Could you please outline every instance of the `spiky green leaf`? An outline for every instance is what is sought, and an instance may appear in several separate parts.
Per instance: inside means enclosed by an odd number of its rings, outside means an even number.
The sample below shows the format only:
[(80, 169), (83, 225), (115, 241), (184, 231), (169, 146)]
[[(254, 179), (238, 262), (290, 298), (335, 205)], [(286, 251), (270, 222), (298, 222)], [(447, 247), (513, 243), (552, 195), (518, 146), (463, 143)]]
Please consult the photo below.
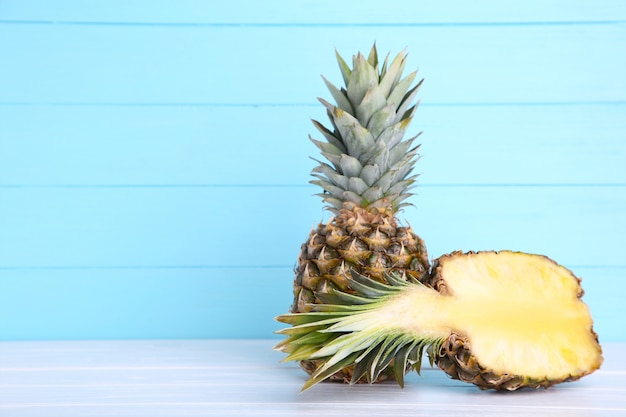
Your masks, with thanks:
[(391, 186), (391, 185), (396, 184), (394, 180), (396, 175), (396, 171), (394, 170), (389, 170), (383, 174), (379, 180), (373, 185), (377, 187), (378, 187), (382, 190), (385, 195)]
[[(400, 142), (391, 148), (389, 154), (389, 162), (392, 167), (399, 162), (409, 151), (410, 146), (412, 145), (413, 139), (411, 139)], [(413, 156), (417, 149), (418, 148), (414, 148)]]
[(339, 306), (347, 306), (351, 308), (357, 307), (360, 305), (366, 305), (371, 303), (371, 299), (369, 298), (343, 292), (341, 291), (336, 290), (326, 293), (318, 293), (317, 296), (321, 303), (311, 306), (317, 311), (337, 311)]
[(376, 70), (365, 58), (360, 52), (357, 55), (353, 57), (353, 67), (347, 87), (348, 97), (353, 107), (354, 108), (358, 107), (366, 93), (369, 89), (378, 83), (378, 75)]
[(338, 107), (347, 112), (351, 114), (356, 114), (347, 96), (339, 89), (330, 82), (323, 76), (322, 77), (327, 87), (336, 103)]
[(348, 86), (352, 71), (348, 65), (345, 61), (335, 49), (336, 60), (337, 59), (340, 70), (341, 73), (344, 81), (344, 85), (347, 87)]
[(348, 190), (352, 191), (359, 195), (362, 195), (368, 188), (368, 184), (365, 183), (361, 178), (357, 177), (352, 177), (349, 179)]
[(333, 116), (335, 124), (340, 133), (347, 150), (350, 155), (360, 159), (360, 155), (369, 150), (375, 143), (373, 136), (366, 128), (362, 126), (356, 118), (348, 113), (336, 107), (334, 109)]
[(371, 204), (376, 201), (381, 199), (386, 196), (385, 195), (380, 187), (373, 186), (369, 188), (362, 194), (362, 198), (369, 204)]
[(338, 187), (329, 182), (322, 180), (311, 180), (310, 183), (313, 184), (320, 186), (322, 188), (328, 193), (332, 196), (336, 198), (342, 198), (345, 191), (342, 187)]
[(322, 152), (326, 154), (330, 154), (339, 156), (345, 153), (345, 152), (338, 148), (338, 147), (331, 143), (329, 143), (318, 141), (310, 137), (311, 142), (315, 144)]
[(342, 154), (339, 159), (339, 164), (341, 168), (341, 173), (346, 176), (351, 177), (358, 177), (361, 172), (363, 167), (357, 158), (351, 156), (346, 154)]
[(347, 191), (343, 192), (343, 201), (351, 202), (356, 204), (359, 206), (363, 206), (364, 204), (364, 199), (358, 194), (354, 192), (350, 191)]
[(404, 51), (396, 55), (396, 56), (390, 64), (388, 69), (382, 78), (380, 82), (380, 86), (381, 90), (385, 96), (388, 96), (397, 79), (400, 75), (403, 67), (404, 55)]
[(396, 119), (396, 110), (395, 106), (385, 105), (373, 114), (367, 123), (367, 128), (371, 133), (374, 138), (378, 138), (381, 132), (394, 123)]
[(409, 125), (411, 120), (410, 119), (406, 120), (403, 120), (392, 125), (383, 130), (376, 140), (378, 145), (379, 143), (386, 148), (390, 149), (394, 147), (399, 143), (400, 143)]
[[(338, 148), (342, 150), (343, 154), (347, 152), (347, 150), (341, 139), (336, 137), (333, 133), (320, 123), (316, 120), (312, 120), (312, 122), (317, 129), (321, 132), (326, 140)], [(313, 139), (310, 134), (308, 138)]]
[(364, 166), (361, 172), (360, 176), (365, 182), (368, 186), (372, 186), (376, 180), (377, 181), (380, 178), (381, 174), (379, 166), (376, 164), (368, 165)]
[(321, 174), (336, 185), (344, 189), (348, 189), (348, 184), (349, 178), (345, 176), (340, 174), (334, 169), (329, 165), (320, 161), (316, 161), (320, 164), (312, 170), (312, 175), (319, 178)]
[(386, 106), (386, 97), (377, 85), (373, 85), (366, 93), (358, 107), (356, 109), (356, 116), (361, 126), (366, 126), (369, 124), (370, 120), (374, 114)]
[(398, 107), (405, 97), (405, 96), (417, 74), (417, 72), (412, 72), (404, 78), (398, 83), (393, 88), (387, 99), (387, 103), (396, 107)]
[(322, 193), (318, 193), (317, 196), (321, 197), (323, 202), (327, 204), (326, 209), (335, 214), (338, 214), (342, 207), (344, 202), (340, 199), (335, 198)]
[(344, 358), (340, 361), (327, 368), (322, 371), (319, 371), (313, 374), (309, 380), (308, 379), (302, 388), (303, 392), (320, 382), (326, 379), (340, 370), (352, 364), (354, 360), (358, 355), (358, 353), (354, 353)]
[(421, 80), (418, 84), (409, 91), (403, 98), (401, 102), (396, 111), (397, 114), (396, 117), (399, 120), (403, 120), (412, 115), (417, 105), (416, 105), (411, 108), (409, 108), (412, 104), (422, 84), (423, 80)]
[(377, 68), (378, 66), (378, 56), (376, 47), (375, 42), (372, 47), (368, 56), (368, 61), (372, 67)]

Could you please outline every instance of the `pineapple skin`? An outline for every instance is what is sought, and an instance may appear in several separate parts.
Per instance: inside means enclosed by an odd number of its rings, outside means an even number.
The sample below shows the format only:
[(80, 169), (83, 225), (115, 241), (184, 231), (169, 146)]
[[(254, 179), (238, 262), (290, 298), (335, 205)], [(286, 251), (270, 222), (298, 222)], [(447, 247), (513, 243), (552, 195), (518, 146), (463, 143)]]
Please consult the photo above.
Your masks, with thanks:
[[(302, 246), (295, 272), (294, 289), (294, 301), (290, 311), (294, 313), (311, 312), (320, 301), (316, 294), (323, 295), (337, 290), (354, 294), (351, 288), (352, 272), (367, 276), (378, 282), (387, 283), (387, 274), (394, 273), (405, 278), (421, 281), (425, 279), (429, 268), (428, 254), (423, 240), (413, 232), (410, 226), (400, 226), (392, 215), (381, 210), (374, 212), (357, 207), (341, 210), (338, 216), (312, 230), (307, 240)], [(348, 367), (331, 376), (328, 381), (351, 383), (354, 367)], [(381, 382), (394, 377), (394, 366), (389, 366), (374, 382), (361, 377), (357, 383)], [(300, 366), (309, 374), (313, 374), (320, 367), (321, 361), (307, 360), (300, 362)]]

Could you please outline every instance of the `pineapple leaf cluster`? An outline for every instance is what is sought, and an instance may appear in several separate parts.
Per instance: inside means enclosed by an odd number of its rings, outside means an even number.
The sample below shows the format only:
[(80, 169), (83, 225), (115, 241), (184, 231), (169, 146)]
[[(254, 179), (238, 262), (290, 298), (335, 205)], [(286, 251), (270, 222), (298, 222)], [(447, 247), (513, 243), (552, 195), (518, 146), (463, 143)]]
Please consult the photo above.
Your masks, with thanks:
[(294, 326), (277, 332), (289, 336), (275, 348), (290, 354), (283, 361), (310, 359), (320, 359), (322, 364), (305, 384), (303, 390), (307, 389), (348, 366), (355, 365), (350, 384), (354, 384), (364, 377), (369, 382), (375, 381), (385, 369), (394, 363), (394, 376), (399, 385), (403, 388), (405, 372), (416, 370), (419, 374), (423, 354), (426, 349), (431, 359), (444, 341), (446, 337), (432, 338), (418, 337), (401, 329), (393, 329), (387, 320), (377, 319), (379, 312), (391, 298), (403, 292), (409, 286), (425, 286), (418, 281), (405, 277), (400, 278), (394, 274), (387, 275), (387, 284), (375, 281), (353, 271), (351, 284), (354, 294), (337, 290), (321, 295), (321, 303), (313, 305), (312, 312), (289, 314), (278, 317), (279, 321)]
[(375, 44), (367, 58), (360, 53), (353, 57), (352, 69), (340, 55), (336, 54), (345, 86), (339, 89), (325, 78), (325, 82), (336, 104), (332, 104), (322, 98), (318, 99), (325, 107), (332, 126), (332, 130), (313, 120), (314, 124), (326, 141), (319, 141), (310, 137), (328, 162), (316, 161), (320, 163), (311, 173), (317, 179), (310, 181), (325, 190), (321, 195), (331, 211), (336, 213), (348, 204), (368, 209), (389, 210), (394, 213), (407, 203), (402, 202), (411, 194), (407, 192), (415, 181), (416, 175), (410, 175), (416, 162), (418, 146), (412, 144), (419, 134), (409, 139), (403, 139), (417, 106), (412, 104), (422, 81), (412, 86), (417, 73), (413, 72), (402, 78), (407, 56), (401, 52), (390, 63), (388, 54), (381, 66)]

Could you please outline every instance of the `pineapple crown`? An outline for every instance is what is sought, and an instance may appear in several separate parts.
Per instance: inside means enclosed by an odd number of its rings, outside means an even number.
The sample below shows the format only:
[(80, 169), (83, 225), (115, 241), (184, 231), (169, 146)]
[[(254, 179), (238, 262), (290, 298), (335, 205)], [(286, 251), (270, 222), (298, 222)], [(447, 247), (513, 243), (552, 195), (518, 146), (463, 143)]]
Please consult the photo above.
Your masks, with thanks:
[(438, 337), (433, 335), (426, 337), (393, 326), (387, 317), (377, 319), (381, 307), (398, 295), (411, 288), (419, 287), (426, 291), (435, 291), (407, 275), (399, 276), (392, 274), (386, 275), (387, 285), (352, 271), (351, 293), (334, 290), (328, 293), (315, 293), (322, 303), (311, 305), (313, 311), (305, 313), (294, 313), (281, 315), (275, 319), (292, 326), (276, 332), (288, 336), (274, 348), (289, 354), (283, 361), (291, 361), (315, 359), (321, 361), (320, 365), (305, 384), (303, 390), (307, 389), (348, 366), (355, 366), (351, 384), (364, 377), (371, 383), (388, 367), (393, 363), (395, 380), (403, 388), (405, 372), (415, 369), (419, 374), (423, 353), (427, 352), (432, 365), (436, 353), (441, 347), (446, 337)]
[(319, 141), (309, 136), (330, 164), (316, 160), (320, 164), (311, 172), (315, 179), (310, 182), (318, 185), (325, 191), (319, 194), (330, 211), (337, 215), (342, 208), (358, 206), (371, 211), (390, 211), (394, 213), (407, 204), (404, 200), (412, 194), (408, 193), (418, 175), (410, 175), (417, 159), (418, 146), (411, 146), (419, 134), (407, 140), (402, 140), (417, 106), (412, 103), (423, 80), (411, 87), (416, 75), (416, 71), (402, 78), (407, 56), (402, 51), (390, 63), (388, 54), (380, 68), (375, 44), (366, 59), (360, 52), (353, 57), (352, 70), (340, 55), (336, 54), (345, 85), (340, 89), (322, 77), (336, 103), (332, 104), (323, 99), (318, 99), (326, 108), (333, 130), (328, 129), (316, 120), (312, 122), (327, 141)]

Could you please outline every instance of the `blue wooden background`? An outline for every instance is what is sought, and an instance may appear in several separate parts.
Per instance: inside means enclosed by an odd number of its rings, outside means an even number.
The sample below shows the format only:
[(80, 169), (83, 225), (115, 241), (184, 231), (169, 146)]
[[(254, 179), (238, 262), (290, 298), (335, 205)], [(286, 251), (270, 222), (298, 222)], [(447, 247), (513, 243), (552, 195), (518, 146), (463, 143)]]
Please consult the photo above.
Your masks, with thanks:
[(314, 224), (327, 217), (308, 177), (317, 152), (306, 136), (314, 131), (309, 118), (326, 119), (316, 97), (329, 97), (319, 74), (338, 84), (341, 78), (334, 59), (334, 49), (348, 57), (376, 41), (380, 51), (396, 53), (407, 47), (410, 69), (418, 67), (426, 79), (412, 133), (424, 130), (419, 184), (411, 206), (401, 214), (426, 241), (432, 258), (454, 250), (512, 249), (546, 254), (580, 275), (601, 341), (626, 340), (626, 137), (626, 2), (621, 0), (443, 1), (308, 1), (94, 0), (0, 0), (0, 339), (227, 338), (269, 338), (278, 326), (272, 318), (286, 311), (291, 303), (292, 269), (301, 244)]

